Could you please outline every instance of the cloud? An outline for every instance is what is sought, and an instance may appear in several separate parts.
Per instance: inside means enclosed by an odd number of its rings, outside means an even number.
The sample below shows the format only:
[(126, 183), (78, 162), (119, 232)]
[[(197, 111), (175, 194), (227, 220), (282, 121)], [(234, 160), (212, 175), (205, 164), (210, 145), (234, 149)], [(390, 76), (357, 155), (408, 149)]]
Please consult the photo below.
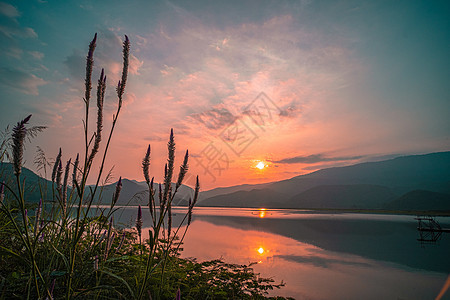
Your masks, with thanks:
[(143, 138), (145, 141), (149, 141), (151, 142), (155, 141), (156, 142), (160, 142), (166, 140), (162, 137), (158, 136), (147, 136)]
[(37, 51), (29, 51), (28, 54), (32, 56), (34, 59), (38, 60), (42, 60), (44, 56), (44, 53)]
[(301, 109), (294, 104), (292, 106), (288, 106), (280, 109), (279, 114), (280, 117), (289, 118), (296, 118), (301, 113)]
[(23, 51), (23, 50), (18, 47), (13, 46), (9, 46), (11, 47), (5, 49), (4, 53), (7, 55), (17, 59), (20, 59), (22, 57)]
[(298, 156), (282, 159), (277, 161), (273, 161), (274, 163), (287, 164), (295, 164), (299, 163), (308, 164), (312, 164), (326, 162), (330, 162), (349, 161), (361, 159), (364, 156), (360, 156), (338, 157), (327, 157), (323, 154), (312, 154), (314, 155), (304, 156)]
[(15, 69), (8, 68), (2, 67), (0, 70), (0, 78), (2, 78), (1, 84), (5, 86), (29, 95), (38, 95), (39, 93), (38, 87), (46, 84), (47, 82), (41, 78), (38, 77), (30, 73)]
[(0, 14), (10, 18), (15, 18), (19, 16), (20, 16), (20, 14), (16, 8), (16, 7), (13, 6), (9, 4), (2, 2), (0, 2)]
[(4, 34), (6, 36), (10, 38), (14, 36), (21, 38), (37, 38), (38, 36), (36, 32), (32, 28), (28, 27), (24, 27), (24, 28), (17, 26), (12, 26), (0, 25), (0, 32)]
[(140, 75), (139, 70), (142, 66), (143, 66), (144, 62), (138, 59), (135, 55), (131, 54), (130, 53), (129, 66), (129, 73), (135, 75)]
[(85, 74), (84, 75), (85, 70), (84, 63), (85, 58), (81, 52), (77, 50), (74, 50), (72, 54), (66, 57), (64, 61), (64, 63), (67, 67), (71, 76), (76, 80), (84, 80)]
[(29, 27), (25, 27), (21, 26), (17, 19), (21, 15), (17, 8), (9, 4), (3, 3), (5, 2), (0, 2), (0, 14), (4, 16), (0, 22), (0, 32), (4, 34), (7, 37), (11, 38), (15, 36), (21, 38), (36, 38), (38, 37), (37, 33), (33, 29)]
[(222, 128), (233, 123), (237, 119), (234, 115), (230, 113), (230, 111), (224, 108), (215, 108), (199, 113), (191, 114), (191, 118), (207, 127), (208, 129), (217, 130)]
[[(181, 16), (171, 25), (162, 19), (159, 29), (144, 36), (139, 35), (136, 39), (141, 57), (146, 66), (140, 73), (148, 79), (146, 83), (151, 85), (167, 94), (178, 101), (189, 103), (195, 106), (199, 103), (210, 108), (222, 103), (234, 115), (242, 114), (246, 106), (262, 91), (266, 92), (280, 108), (278, 121), (284, 122), (299, 116), (304, 103), (314, 98), (318, 94), (341, 85), (348, 77), (341, 74), (350, 74), (358, 62), (350, 50), (346, 49), (338, 38), (323, 37), (319, 32), (311, 32), (299, 26), (297, 19), (289, 15), (277, 16), (262, 22), (236, 24), (221, 28), (207, 25), (174, 7)], [(256, 119), (258, 112), (251, 108), (247, 113)]]

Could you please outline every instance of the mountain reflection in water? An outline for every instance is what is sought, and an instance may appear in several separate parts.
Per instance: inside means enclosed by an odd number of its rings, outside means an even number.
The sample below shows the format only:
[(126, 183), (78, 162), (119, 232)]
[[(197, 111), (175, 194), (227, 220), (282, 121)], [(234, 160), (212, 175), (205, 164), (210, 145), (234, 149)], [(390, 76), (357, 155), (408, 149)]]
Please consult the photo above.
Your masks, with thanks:
[[(321, 214), (304, 212), (298, 213), (281, 210), (246, 210), (232, 211), (235, 209), (204, 209), (204, 211), (197, 210), (185, 242), (183, 256), (207, 260), (221, 257), (228, 262), (247, 264), (251, 262), (260, 262), (253, 268), (262, 275), (272, 277), (278, 282), (282, 280), (286, 282), (286, 286), (272, 294), (291, 296), (297, 299), (434, 299), (439, 293), (450, 271), (450, 236), (444, 236), (439, 244), (422, 247), (418, 241), (417, 224), (413, 216), (373, 215), (361, 214)], [(443, 299), (450, 298), (448, 291)], [(449, 222), (448, 218), (443, 218), (443, 222)]]
[[(418, 241), (417, 223), (413, 216), (339, 213), (335, 214), (306, 211), (262, 209), (198, 208), (194, 210), (193, 221), (184, 241), (182, 257), (196, 257), (200, 261), (221, 258), (226, 262), (242, 264), (257, 263), (253, 268), (264, 277), (272, 277), (276, 282), (285, 281), (286, 286), (271, 293), (275, 295), (290, 296), (296, 299), (435, 299), (445, 282), (450, 271), (450, 235), (446, 235), (435, 245), (421, 245)], [(182, 218), (185, 208), (177, 208), (175, 212), (174, 225)], [(449, 228), (450, 218), (438, 218), (442, 225)], [(450, 300), (450, 290), (441, 298)]]

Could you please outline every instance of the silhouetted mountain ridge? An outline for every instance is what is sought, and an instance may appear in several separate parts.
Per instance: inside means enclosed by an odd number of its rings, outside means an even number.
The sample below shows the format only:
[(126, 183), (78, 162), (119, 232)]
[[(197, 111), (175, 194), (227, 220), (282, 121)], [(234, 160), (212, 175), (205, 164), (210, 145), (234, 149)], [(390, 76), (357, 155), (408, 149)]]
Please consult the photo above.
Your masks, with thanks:
[[(41, 196), (41, 192), (44, 194), (51, 195), (52, 185), (51, 181), (49, 181), (41, 177), (34, 172), (28, 169), (23, 167), (21, 171), (20, 179), (21, 177), (22, 188), (25, 187), (24, 192), (24, 196), (26, 201), (38, 203)], [(17, 185), (16, 180), (13, 169), (13, 165), (11, 163), (1, 162), (0, 165), (0, 182), (4, 182), (15, 191), (17, 195)], [(12, 197), (6, 188), (5, 194), (8, 198)]]
[(237, 191), (229, 194), (213, 196), (198, 203), (199, 206), (209, 206), (213, 207), (215, 206), (238, 207), (249, 207), (256, 208), (260, 207), (271, 208), (278, 208), (283, 205), (281, 201), (275, 203), (274, 199), (286, 199), (286, 195), (281, 194), (273, 191), (269, 189), (255, 189), (248, 191)]
[[(38, 203), (41, 196), (39, 185), (41, 185), (45, 200), (51, 199), (52, 195), (52, 182), (38, 175), (27, 168), (22, 167), (21, 180), (25, 180), (25, 198), (27, 202), (33, 202)], [(124, 179), (122, 181), (122, 189), (118, 200), (117, 205), (148, 205), (148, 188), (146, 182), (139, 182), (135, 180)], [(102, 204), (109, 205), (116, 189), (117, 182), (98, 187), (94, 201), (95, 204)], [(10, 186), (15, 190), (17, 190), (13, 171), (13, 167), (11, 163), (4, 162), (0, 164), (0, 182), (4, 182)], [(174, 205), (187, 205), (189, 197), (193, 197), (194, 192), (192, 188), (181, 184), (174, 199)], [(158, 196), (158, 183), (154, 183), (156, 205), (159, 205)], [(72, 187), (71, 181), (69, 182), (68, 195)], [(90, 190), (88, 185), (88, 192)]]
[[(147, 205), (149, 198), (148, 187), (145, 181), (139, 182), (135, 180), (122, 179), (122, 189), (118, 200), (116, 205)], [(181, 185), (178, 190), (176, 196), (175, 194), (174, 203), (176, 205), (182, 205), (187, 206), (189, 197), (193, 197), (194, 192), (192, 188), (184, 185)], [(101, 197), (101, 204), (109, 204), (111, 200), (116, 189), (117, 182), (107, 185), (103, 186)], [(154, 183), (153, 187), (155, 191), (155, 201), (158, 206), (159, 204), (159, 192), (158, 183)], [(173, 183), (174, 188), (176, 183)], [(97, 202), (99, 198), (97, 195)]]
[[(422, 207), (422, 210), (449, 210), (448, 206), (450, 191), (450, 152), (440, 152), (430, 154), (406, 156), (383, 161), (362, 163), (350, 166), (329, 168), (284, 180), (270, 183), (250, 185), (246, 184), (236, 186), (214, 189), (200, 193), (199, 206), (265, 207), (270, 208), (378, 208), (413, 209), (410, 207)], [(134, 180), (122, 179), (123, 185), (118, 205), (146, 205), (148, 201), (147, 183)], [(23, 168), (22, 178), (26, 178), (26, 183), (30, 190), (27, 194), (27, 201), (39, 202), (39, 192), (36, 186), (40, 180), (51, 194), (51, 182), (40, 177), (30, 170)], [(193, 194), (192, 188), (185, 186), (181, 186), (174, 201), (175, 205), (186, 205), (188, 200)], [(115, 189), (116, 183), (103, 186), (101, 193), (101, 204), (109, 204)], [(12, 165), (8, 163), (1, 163), (1, 179), (7, 182), (13, 179)], [(100, 202), (100, 194), (97, 194), (96, 203)], [(154, 190), (158, 191), (156, 182)]]
[(356, 185), (325, 185), (314, 187), (295, 196), (289, 199), (286, 204), (286, 207), (297, 208), (370, 208), (375, 209), (383, 207), (388, 202), (394, 200), (396, 196), (391, 189), (383, 186), (362, 184), (358, 184)]
[[(362, 163), (349, 166), (328, 168), (276, 182), (247, 186), (237, 186), (226, 188), (215, 189), (204, 193), (206, 199), (198, 205), (225, 206), (237, 206), (237, 201), (240, 207), (255, 207), (261, 197), (260, 207), (321, 208), (380, 208), (387, 207), (389, 202), (394, 201), (406, 193), (415, 190), (423, 190), (437, 193), (450, 194), (450, 152), (439, 152), (429, 154), (405, 156), (383, 161)], [(434, 201), (427, 202), (426, 194), (421, 194), (428, 210), (434, 210), (444, 206), (440, 204), (436, 206)], [(206, 195), (215, 193), (214, 197), (206, 197)], [(271, 194), (272, 200), (268, 199)], [(259, 191), (264, 189), (265, 193)]]
[[(387, 204), (386, 203), (386, 208), (391, 209), (419, 210), (437, 210), (441, 211), (446, 210), (450, 211), (450, 194), (447, 194), (429, 191), (423, 190), (414, 190), (403, 195)], [(426, 201), (423, 200), (426, 199)]]

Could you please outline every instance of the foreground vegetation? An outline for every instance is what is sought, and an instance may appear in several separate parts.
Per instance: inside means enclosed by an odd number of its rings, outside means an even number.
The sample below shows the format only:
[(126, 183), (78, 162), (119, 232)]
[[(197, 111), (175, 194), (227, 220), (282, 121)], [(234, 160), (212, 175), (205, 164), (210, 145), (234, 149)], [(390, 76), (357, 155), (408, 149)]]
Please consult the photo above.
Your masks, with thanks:
[[(45, 128), (38, 126), (32, 127), (28, 125), (31, 115), (19, 122), (5, 138), (0, 147), (0, 162), (9, 161), (13, 164), (13, 172), (0, 172), (0, 284), (0, 299), (26, 298), (31, 299), (174, 299), (257, 299), (266, 297), (269, 290), (282, 287), (283, 283), (275, 285), (272, 279), (258, 277), (249, 265), (228, 264), (220, 260), (204, 262), (180, 258), (183, 239), (191, 222), (193, 209), (197, 201), (200, 187), (198, 178), (187, 212), (182, 222), (175, 227), (172, 223), (172, 202), (188, 171), (188, 150), (176, 178), (174, 174), (175, 146), (173, 130), (170, 135), (168, 145), (168, 158), (164, 172), (164, 182), (156, 186), (149, 173), (150, 157), (150, 145), (145, 153), (142, 162), (143, 175), (148, 187), (147, 191), (149, 216), (143, 216), (139, 205), (134, 228), (120, 228), (115, 226), (113, 216), (122, 187), (120, 178), (108, 208), (93, 216), (94, 198), (102, 192), (102, 184), (110, 179), (110, 173), (104, 174), (105, 163), (109, 146), (120, 112), (127, 79), (130, 43), (126, 35), (123, 44), (123, 63), (122, 76), (116, 87), (117, 107), (105, 144), (103, 136), (103, 105), (106, 87), (106, 77), (102, 69), (97, 86), (97, 101), (96, 128), (92, 132), (88, 129), (92, 83), (91, 84), (97, 35), (90, 44), (87, 57), (84, 100), (85, 107), (84, 126), (84, 148), (81, 155), (63, 162), (63, 154), (61, 148), (55, 160), (50, 164), (41, 150), (37, 162), (44, 170), (51, 165), (51, 193), (45, 186), (39, 185), (40, 199), (39, 204), (34, 204), (24, 197), (27, 186), (26, 178), (21, 177), (25, 141)], [(143, 218), (151, 218), (151, 226), (148, 232), (149, 239), (143, 239)], [(90, 172), (96, 159), (100, 167), (98, 173)], [(88, 180), (96, 182), (92, 187), (87, 185)], [(102, 153), (99, 147), (104, 142)]]

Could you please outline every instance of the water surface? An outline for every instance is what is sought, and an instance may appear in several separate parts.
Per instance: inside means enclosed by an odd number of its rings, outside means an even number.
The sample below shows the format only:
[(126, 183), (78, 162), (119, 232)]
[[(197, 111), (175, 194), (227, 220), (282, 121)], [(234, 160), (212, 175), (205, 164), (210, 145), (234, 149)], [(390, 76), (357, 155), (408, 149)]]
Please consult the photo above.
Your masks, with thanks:
[[(324, 213), (302, 210), (247, 209), (227, 208), (202, 208), (195, 208), (193, 220), (185, 239), (182, 257), (195, 257), (200, 261), (221, 258), (227, 262), (242, 264), (257, 262), (253, 269), (265, 277), (271, 277), (277, 282), (284, 281), (287, 285), (280, 290), (276, 290), (273, 294), (293, 297), (297, 299), (435, 299), (442, 288), (450, 272), (450, 234), (445, 235), (435, 244), (424, 245), (418, 242), (417, 222), (413, 216), (372, 214)], [(185, 212), (185, 208), (176, 208), (174, 222), (180, 222)], [(450, 228), (450, 218), (437, 218), (443, 227)], [(126, 208), (125, 218), (133, 219), (133, 214)], [(449, 291), (442, 299), (450, 299)], [(144, 226), (149, 225), (151, 220), (146, 220)]]

